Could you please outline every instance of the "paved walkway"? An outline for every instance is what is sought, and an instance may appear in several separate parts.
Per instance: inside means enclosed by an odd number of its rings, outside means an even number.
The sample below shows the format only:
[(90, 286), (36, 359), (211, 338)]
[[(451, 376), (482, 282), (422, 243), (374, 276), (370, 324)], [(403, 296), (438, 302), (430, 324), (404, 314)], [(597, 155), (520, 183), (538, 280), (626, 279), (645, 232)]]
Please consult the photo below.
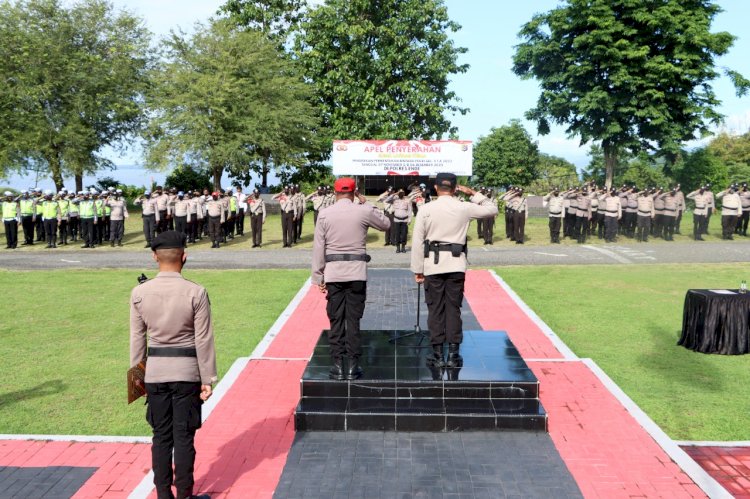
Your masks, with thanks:
[[(704, 497), (707, 490), (713, 498), (729, 496), (724, 490), (644, 416), (592, 362), (576, 358), (522, 303), (514, 299), (513, 292), (489, 271), (472, 271), (467, 274), (466, 302), (481, 329), (506, 331), (541, 382), (541, 399), (549, 415), (549, 438), (584, 497)], [(283, 496), (282, 474), (289, 456), (302, 456), (310, 441), (294, 440), (293, 411), (299, 396), (299, 379), (321, 329), (327, 327), (324, 296), (316, 289), (308, 288), (279, 330), (273, 329), (270, 344), (264, 341), (250, 359), (239, 359), (233, 369), (240, 373), (198, 432), (197, 492), (211, 493), (214, 498), (234, 497), (241, 498)], [(0, 474), (0, 498), (13, 482), (20, 486), (25, 479), (17, 468), (54, 468), (47, 475), (82, 480), (86, 473), (94, 472), (74, 497), (123, 497), (135, 490), (133, 497), (146, 497), (149, 490), (149, 446), (144, 444), (0, 441)], [(416, 312), (410, 288), (394, 272), (372, 271), (371, 293), (379, 286), (392, 291), (391, 300), (402, 303), (401, 314)], [(491, 484), (465, 493), (469, 498), (505, 494), (500, 470), (476, 481)], [(535, 495), (534, 484), (543, 482), (514, 480), (521, 496)], [(382, 310), (377, 320), (384, 324), (396, 315)], [(441, 485), (443, 497), (460, 497), (461, 492), (450, 490)], [(60, 467), (75, 467), (69, 474), (61, 473)], [(501, 455), (505, 449), (498, 444), (494, 451)], [(383, 436), (383, 448), (388, 440), (399, 436)], [(467, 444), (467, 436), (454, 437)], [(748, 461), (736, 460), (744, 466)], [(384, 284), (378, 284), (380, 274)]]

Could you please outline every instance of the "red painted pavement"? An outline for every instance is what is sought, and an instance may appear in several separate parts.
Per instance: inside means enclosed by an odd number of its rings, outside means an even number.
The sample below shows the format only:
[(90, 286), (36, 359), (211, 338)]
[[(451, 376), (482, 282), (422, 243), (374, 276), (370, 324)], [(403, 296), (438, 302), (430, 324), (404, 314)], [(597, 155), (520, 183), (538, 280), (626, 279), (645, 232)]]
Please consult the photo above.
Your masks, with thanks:
[(683, 449), (715, 479), (737, 498), (750, 499), (750, 447), (722, 447), (700, 446), (683, 446)]

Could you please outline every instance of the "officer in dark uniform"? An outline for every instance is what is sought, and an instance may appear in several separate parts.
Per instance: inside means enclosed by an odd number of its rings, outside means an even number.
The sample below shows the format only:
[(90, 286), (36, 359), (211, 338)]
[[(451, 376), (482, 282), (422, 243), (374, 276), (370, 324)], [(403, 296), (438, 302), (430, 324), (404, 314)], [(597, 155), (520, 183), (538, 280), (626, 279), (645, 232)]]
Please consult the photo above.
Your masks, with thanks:
[(159, 499), (174, 499), (171, 486), (175, 485), (178, 499), (193, 498), (195, 450), (194, 443), (195, 432), (202, 425), (201, 406), (212, 394), (212, 385), (217, 379), (213, 332), (209, 299), (204, 287), (182, 278), (181, 271), (186, 260), (185, 235), (174, 231), (165, 231), (158, 235), (152, 243), (153, 257), (159, 266), (159, 275), (133, 289), (130, 302), (130, 365), (135, 366), (146, 357), (145, 386), (148, 405), (146, 418), (153, 430), (152, 463), (156, 492)]

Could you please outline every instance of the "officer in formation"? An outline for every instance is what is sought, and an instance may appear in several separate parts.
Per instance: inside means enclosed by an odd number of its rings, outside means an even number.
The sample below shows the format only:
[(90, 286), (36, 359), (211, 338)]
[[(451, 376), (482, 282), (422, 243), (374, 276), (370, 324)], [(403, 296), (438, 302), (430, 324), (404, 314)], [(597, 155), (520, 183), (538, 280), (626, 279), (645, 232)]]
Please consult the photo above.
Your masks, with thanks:
[(129, 216), (127, 208), (127, 202), (123, 197), (123, 193), (121, 189), (117, 189), (114, 196), (110, 196), (106, 202), (106, 206), (109, 210), (110, 227), (109, 232), (110, 245), (121, 247), (124, 234), (124, 222)]
[(388, 186), (385, 192), (380, 195), (377, 199), (377, 202), (381, 204), (382, 208), (384, 214), (391, 224), (389, 228), (385, 230), (385, 246), (395, 245), (396, 244), (394, 232), (394, 221), (393, 202), (394, 186)]
[(224, 208), (224, 204), (220, 198), (220, 192), (215, 191), (211, 193), (211, 199), (207, 201), (205, 205), (206, 215), (208, 222), (208, 233), (212, 244), (211, 248), (220, 248), (220, 244), (222, 241), (222, 227), (226, 219), (226, 212)]
[(748, 187), (747, 183), (743, 183), (738, 192), (740, 198), (742, 211), (735, 230), (735, 234), (747, 236), (747, 231), (750, 220), (750, 190)]
[(160, 220), (160, 213), (157, 204), (156, 199), (152, 197), (151, 191), (146, 190), (143, 195), (135, 199), (134, 204), (141, 206), (142, 210), (143, 233), (146, 240), (146, 247), (150, 248), (153, 240), (156, 236)]
[(698, 189), (688, 194), (686, 197), (694, 202), (693, 218), (693, 236), (696, 241), (703, 241), (702, 236), (703, 234), (707, 234), (708, 218), (708, 214), (709, 206), (712, 202), (712, 198), (709, 194), (708, 188), (705, 184)]
[(563, 218), (565, 217), (565, 203), (566, 199), (564, 195), (560, 193), (559, 188), (556, 187), (549, 193), (543, 197), (543, 207), (547, 208), (548, 210), (550, 237), (550, 242), (554, 244), (560, 244), (560, 232)]
[(244, 236), (244, 221), (247, 209), (247, 197), (242, 191), (242, 186), (235, 186), (235, 192), (234, 197), (236, 198), (237, 212), (236, 227), (236, 231), (239, 236)]
[(266, 219), (266, 209), (264, 200), (260, 197), (260, 191), (256, 188), (247, 200), (248, 211), (250, 215), (251, 220), (252, 242), (253, 240), (252, 248), (261, 247), (262, 243), (262, 229)]
[(291, 247), (296, 241), (295, 221), (299, 215), (298, 210), (298, 201), (294, 198), (294, 194), (292, 186), (287, 185), (281, 192), (274, 195), (272, 199), (276, 200), (280, 203), (283, 247), (287, 248)]
[(510, 187), (500, 199), (505, 203), (506, 237), (517, 244), (524, 244), (525, 236), (525, 225), (528, 215), (527, 198), (522, 187)]
[(742, 216), (743, 210), (741, 197), (739, 193), (739, 185), (733, 184), (723, 191), (717, 194), (715, 198), (722, 199), (722, 239), (728, 240), (732, 240), (738, 223)]
[[(494, 237), (494, 229), (496, 221), (496, 215), (482, 219), (476, 219), (477, 229), (477, 235), (478, 239), (483, 240), (485, 245), (492, 245)], [(495, 204), (497, 203), (493, 189), (481, 187), (478, 190)]]
[(412, 202), (406, 194), (404, 190), (400, 189), (394, 195), (393, 193), (384, 199), (384, 204), (390, 204), (393, 212), (393, 226), (391, 229), (391, 238), (397, 247), (396, 253), (406, 253), (405, 247), (407, 242), (408, 234), (408, 227), (412, 218)]
[(202, 404), (211, 397), (213, 384), (217, 381), (217, 372), (210, 302), (205, 288), (182, 277), (181, 272), (187, 258), (184, 250), (186, 239), (184, 234), (173, 231), (165, 231), (154, 238), (152, 246), (153, 257), (159, 268), (158, 275), (134, 288), (130, 298), (130, 366), (136, 366), (146, 358), (145, 387), (147, 398), (146, 420), (153, 429), (152, 464), (156, 492), (159, 499), (174, 498), (171, 487), (174, 483), (179, 499), (194, 498), (195, 433), (202, 425)]
[(18, 226), (21, 216), (20, 205), (14, 200), (12, 192), (5, 190), (2, 205), (2, 215), (6, 239), (6, 249), (14, 249), (17, 247), (18, 237)]
[[(415, 221), (411, 252), (411, 268), (417, 283), (424, 283), (426, 301), (428, 308), (428, 326), (433, 353), (427, 359), (428, 365), (439, 369), (448, 368), (449, 379), (455, 379), (456, 369), (461, 367), (460, 345), (463, 339), (461, 313), (466, 268), (467, 234), (471, 219), (494, 217), (498, 211), (497, 205), (482, 194), (464, 186), (458, 186), (456, 176), (449, 173), (441, 173), (436, 176), (435, 187), (437, 199), (419, 210)], [(471, 202), (461, 202), (455, 195), (457, 191), (469, 196)], [(444, 345), (448, 342), (448, 358), (444, 359)]]
[(301, 239), (304, 219), (306, 212), (306, 196), (302, 193), (298, 184), (293, 185), (293, 195), (292, 197), (297, 207), (297, 215), (294, 224), (294, 245)]
[[(318, 286), (321, 291), (327, 293), (327, 313), (330, 323), (328, 335), (332, 365), (329, 376), (333, 379), (356, 379), (363, 374), (358, 362), (361, 354), (360, 320), (363, 316), (366, 298), (367, 264), (369, 257), (366, 253), (366, 240), (368, 229), (373, 228), (383, 231), (391, 225), (388, 218), (360, 194), (356, 194), (359, 204), (354, 203), (356, 188), (353, 178), (340, 178), (335, 183), (336, 203), (320, 212), (314, 235), (312, 262), (312, 283)], [(344, 367), (344, 356), (348, 361)]]
[(305, 201), (311, 201), (313, 206), (314, 221), (314, 225), (317, 225), (317, 222), (319, 211), (326, 206), (324, 206), (327, 196), (325, 186), (319, 185), (316, 191), (306, 196)]

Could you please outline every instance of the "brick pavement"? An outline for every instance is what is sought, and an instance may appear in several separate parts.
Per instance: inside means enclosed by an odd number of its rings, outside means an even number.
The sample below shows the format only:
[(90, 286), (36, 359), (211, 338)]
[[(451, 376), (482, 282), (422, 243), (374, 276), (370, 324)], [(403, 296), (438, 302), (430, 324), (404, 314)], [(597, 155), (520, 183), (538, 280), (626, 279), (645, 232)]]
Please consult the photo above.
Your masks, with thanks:
[(750, 499), (750, 447), (746, 446), (695, 446), (685, 445), (681, 447), (714, 478), (720, 482), (735, 498)]

